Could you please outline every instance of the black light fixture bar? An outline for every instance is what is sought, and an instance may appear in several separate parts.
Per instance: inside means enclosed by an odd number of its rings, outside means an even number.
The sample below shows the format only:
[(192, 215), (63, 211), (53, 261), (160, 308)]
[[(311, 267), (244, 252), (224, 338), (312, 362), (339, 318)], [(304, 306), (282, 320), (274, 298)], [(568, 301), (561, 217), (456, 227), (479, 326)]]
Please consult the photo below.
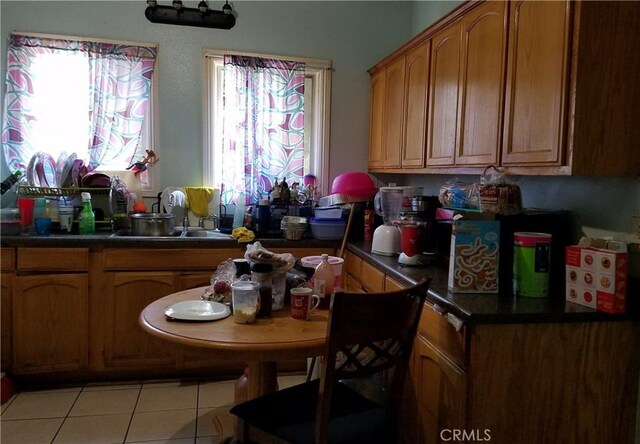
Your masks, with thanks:
[(157, 23), (199, 27), (225, 29), (231, 29), (235, 24), (236, 20), (230, 5), (226, 3), (221, 11), (205, 8), (200, 5), (199, 8), (183, 8), (181, 2), (174, 1), (172, 6), (165, 6), (159, 5), (154, 1), (148, 1), (149, 6), (145, 9), (145, 15), (148, 20), (153, 23)]

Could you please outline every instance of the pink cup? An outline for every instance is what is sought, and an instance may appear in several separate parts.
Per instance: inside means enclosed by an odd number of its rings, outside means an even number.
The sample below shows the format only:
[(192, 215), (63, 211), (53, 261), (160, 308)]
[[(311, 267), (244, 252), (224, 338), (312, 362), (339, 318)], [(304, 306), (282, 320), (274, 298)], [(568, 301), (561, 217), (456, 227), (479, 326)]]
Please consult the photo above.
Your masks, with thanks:
[(312, 289), (307, 287), (300, 287), (290, 289), (291, 299), (291, 316), (295, 319), (304, 320), (308, 320), (310, 313), (316, 309), (320, 303), (320, 297), (314, 294)]
[(35, 203), (35, 199), (31, 198), (18, 198), (18, 207), (19, 213), (20, 223), (23, 228), (27, 227), (31, 225), (33, 221), (33, 212)]

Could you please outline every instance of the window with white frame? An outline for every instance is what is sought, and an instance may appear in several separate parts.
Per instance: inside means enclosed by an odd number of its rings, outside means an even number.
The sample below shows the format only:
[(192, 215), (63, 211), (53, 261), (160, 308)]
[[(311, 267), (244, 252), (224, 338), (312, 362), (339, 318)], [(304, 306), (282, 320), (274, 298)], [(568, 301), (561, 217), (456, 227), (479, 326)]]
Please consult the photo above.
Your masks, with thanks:
[[(205, 50), (204, 55), (206, 74), (205, 138), (204, 157), (204, 185), (223, 189), (222, 198), (223, 203), (229, 203), (235, 200), (239, 192), (245, 193), (247, 203), (255, 204), (258, 197), (267, 197), (273, 181), (287, 179), (290, 185), (296, 177), (287, 177), (287, 169), (293, 161), (301, 164), (302, 175), (313, 174), (321, 192), (326, 192), (328, 176), (329, 129), (331, 78), (331, 61), (213, 50)], [(273, 101), (282, 98), (282, 94), (293, 93), (285, 99), (288, 112), (282, 119), (287, 121), (262, 124), (266, 114), (271, 114), (266, 105), (250, 96), (246, 97), (243, 90), (246, 79), (239, 77), (238, 70), (228, 66), (231, 59), (261, 63), (270, 67), (274, 64), (279, 68), (281, 63), (293, 68), (286, 73), (292, 73), (302, 65), (304, 70), (300, 76), (281, 74), (285, 70), (277, 70), (256, 81), (260, 90), (272, 87), (275, 76), (280, 89), (264, 96)], [(272, 176), (250, 176), (251, 163), (271, 167)], [(235, 161), (235, 168), (245, 177), (236, 184), (228, 183), (230, 161)], [(242, 128), (243, 133), (236, 142), (229, 134), (229, 128)], [(285, 125), (294, 129), (290, 134), (272, 136)], [(237, 116), (250, 109), (259, 109), (254, 115), (245, 119)], [(287, 149), (294, 145), (304, 148), (293, 153)], [(245, 143), (254, 146), (252, 151), (246, 151)], [(230, 106), (230, 102), (240, 102), (235, 108)], [(252, 119), (254, 125), (251, 129), (246, 127)], [(247, 189), (254, 185), (252, 193)], [(305, 91), (297, 97), (296, 92)]]
[[(7, 72), (2, 133), (2, 143), (4, 159), (10, 171), (26, 170), (35, 154), (42, 153), (60, 166), (61, 160), (74, 154), (90, 169), (109, 171), (124, 171), (134, 163), (144, 158), (148, 149), (153, 149), (153, 121), (154, 107), (152, 79), (157, 55), (157, 44), (111, 41), (51, 35), (14, 33), (10, 35), (7, 53)], [(139, 173), (143, 190), (154, 191), (154, 176), (152, 168)], [(32, 185), (62, 186), (56, 179)]]

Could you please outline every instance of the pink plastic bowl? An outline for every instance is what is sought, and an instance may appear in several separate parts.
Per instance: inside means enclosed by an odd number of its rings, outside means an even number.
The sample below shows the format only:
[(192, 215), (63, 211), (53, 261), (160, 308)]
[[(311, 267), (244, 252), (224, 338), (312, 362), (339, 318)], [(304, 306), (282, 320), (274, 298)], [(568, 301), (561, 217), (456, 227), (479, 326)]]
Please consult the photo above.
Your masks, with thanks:
[(332, 183), (332, 194), (346, 194), (358, 197), (373, 197), (377, 191), (373, 181), (367, 173), (361, 172), (348, 172), (337, 176)]

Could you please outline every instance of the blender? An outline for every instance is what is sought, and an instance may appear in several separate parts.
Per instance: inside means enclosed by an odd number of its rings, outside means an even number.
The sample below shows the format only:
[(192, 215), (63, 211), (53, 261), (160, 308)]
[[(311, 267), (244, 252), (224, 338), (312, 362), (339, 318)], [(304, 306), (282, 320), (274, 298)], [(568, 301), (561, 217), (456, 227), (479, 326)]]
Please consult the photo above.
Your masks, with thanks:
[(371, 252), (375, 254), (387, 256), (393, 256), (398, 255), (401, 249), (401, 233), (399, 227), (393, 224), (400, 219), (400, 212), (402, 207), (403, 195), (403, 187), (381, 187), (374, 199), (375, 212), (383, 218), (383, 224), (376, 228), (373, 234)]
[(404, 212), (400, 214), (400, 219), (394, 223), (400, 228), (401, 234), (401, 252), (398, 258), (398, 263), (402, 265), (411, 266), (417, 266), (422, 264), (422, 253), (426, 223), (417, 212)]

